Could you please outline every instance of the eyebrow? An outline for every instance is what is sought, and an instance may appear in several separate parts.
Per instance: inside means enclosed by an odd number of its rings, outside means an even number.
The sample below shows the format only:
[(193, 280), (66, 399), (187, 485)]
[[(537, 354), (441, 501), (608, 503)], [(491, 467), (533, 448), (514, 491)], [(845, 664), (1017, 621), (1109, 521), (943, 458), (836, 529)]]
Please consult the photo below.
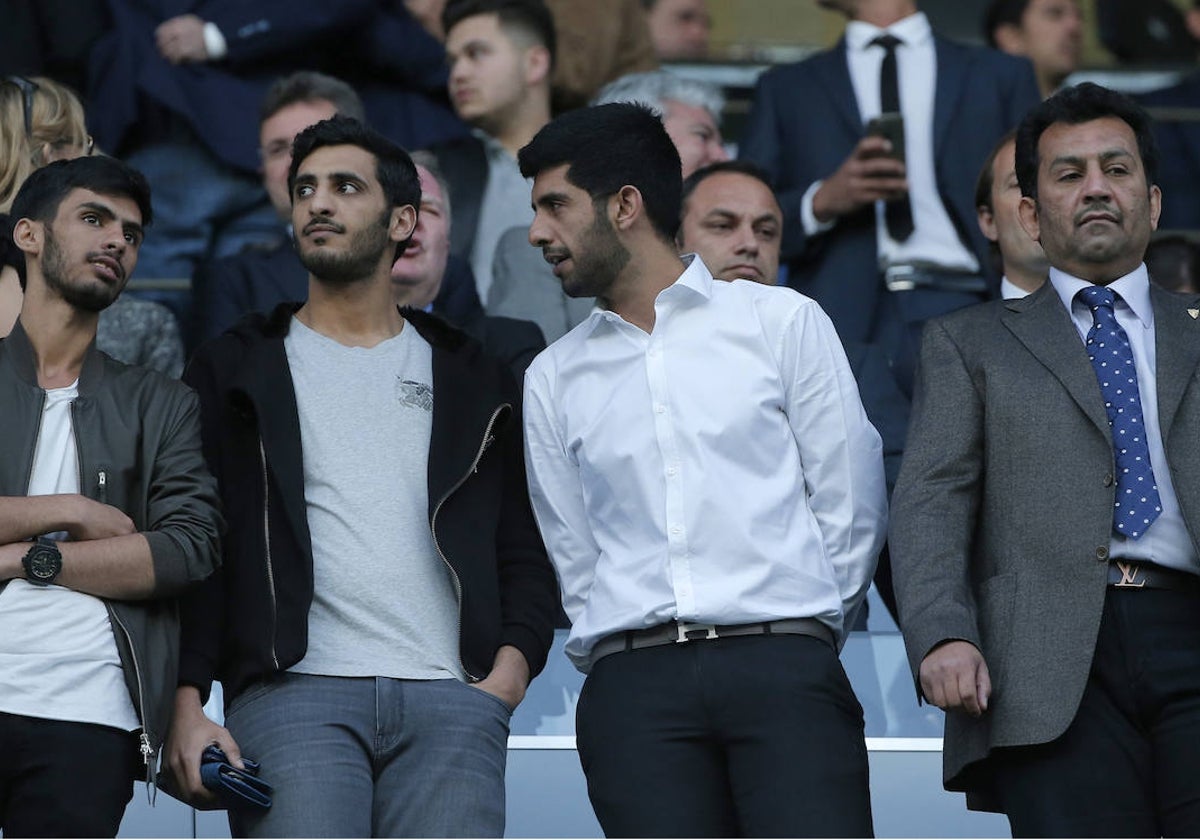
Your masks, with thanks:
[(87, 210), (97, 214), (107, 221), (116, 220), (121, 222), (123, 232), (135, 234), (139, 240), (144, 239), (144, 229), (142, 225), (127, 219), (120, 219), (112, 208), (100, 202), (88, 201), (80, 203), (79, 211)]
[[(352, 181), (366, 187), (367, 183), (366, 179), (358, 173), (348, 171), (327, 173), (324, 177), (327, 181), (334, 182)], [(307, 173), (297, 174), (294, 180), (294, 185), (311, 185), (316, 183), (320, 180), (317, 174)]]
[[(1084, 165), (1086, 161), (1086, 158), (1076, 155), (1062, 155), (1053, 159), (1050, 163), (1051, 168), (1061, 165), (1073, 165), (1077, 166)], [(1132, 152), (1122, 148), (1116, 148), (1101, 152), (1098, 156), (1101, 162), (1106, 162), (1116, 158), (1134, 158)]]
[(533, 201), (531, 206), (536, 210), (538, 206), (543, 206), (554, 201), (565, 201), (569, 198), (565, 192), (549, 192), (538, 197)]

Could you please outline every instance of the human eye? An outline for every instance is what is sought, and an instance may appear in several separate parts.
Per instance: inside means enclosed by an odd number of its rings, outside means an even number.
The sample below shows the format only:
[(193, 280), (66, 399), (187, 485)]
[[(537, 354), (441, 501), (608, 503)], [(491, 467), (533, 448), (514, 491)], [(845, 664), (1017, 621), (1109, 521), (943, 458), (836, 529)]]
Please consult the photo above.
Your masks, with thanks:
[(300, 184), (295, 187), (294, 193), (296, 198), (300, 199), (310, 197), (313, 193), (313, 187), (308, 184)]
[(338, 184), (338, 191), (343, 194), (354, 194), (360, 192), (358, 185), (351, 181), (343, 181)]
[(85, 223), (91, 225), (99, 225), (102, 221), (100, 216), (98, 213), (91, 211), (87, 211), (80, 216), (81, 220)]

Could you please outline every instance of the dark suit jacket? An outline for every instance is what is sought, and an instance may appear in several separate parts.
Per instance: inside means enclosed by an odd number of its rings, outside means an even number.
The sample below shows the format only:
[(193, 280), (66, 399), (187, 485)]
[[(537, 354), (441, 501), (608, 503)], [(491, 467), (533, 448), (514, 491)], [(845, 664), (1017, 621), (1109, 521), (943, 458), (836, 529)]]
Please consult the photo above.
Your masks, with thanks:
[(451, 253), (469, 261), (479, 219), (481, 205), (488, 178), (488, 164), (484, 143), (472, 135), (430, 147), (449, 186), (453, 223), (451, 227)]
[[(845, 160), (865, 134), (847, 65), (845, 40), (832, 49), (799, 63), (773, 68), (760, 77), (750, 120), (741, 145), (740, 156), (762, 165), (772, 178), (784, 212), (783, 259), (788, 265), (788, 285), (817, 300), (834, 322), (843, 341), (870, 341), (883, 288), (878, 267), (874, 209), (870, 207), (838, 221), (832, 230), (811, 239), (804, 233), (800, 210), (802, 196), (813, 182), (830, 176)], [(936, 38), (937, 75), (934, 122), (935, 159), (939, 192), (962, 241), (976, 254), (982, 266), (987, 266), (987, 244), (976, 224), (973, 194), (977, 174), (996, 141), (1017, 123), (1040, 98), (1031, 65), (1025, 60)]]
[[(144, 124), (153, 108), (163, 109), (184, 122), (218, 158), (229, 165), (251, 174), (258, 169), (258, 110), (269, 84), (277, 77), (300, 69), (320, 69), (330, 63), (335, 46), (370, 20), (376, 4), (372, 0), (158, 0), (107, 0), (112, 28), (94, 44), (89, 64), (88, 123), (100, 147), (119, 155), (135, 130), (154, 131)], [(227, 41), (228, 55), (223, 61), (175, 66), (158, 54), (153, 30), (165, 20), (189, 12), (217, 25)]]
[[(1200, 121), (1155, 119), (1155, 132), (1160, 154), (1158, 181), (1163, 193), (1160, 229), (1179, 229), (1200, 230)], [(1167, 108), (1200, 109), (1200, 71), (1185, 77), (1178, 85), (1144, 94), (1138, 97), (1142, 105), (1150, 109)]]
[[(1026, 298), (991, 302), (931, 322), (925, 331), (910, 433), (892, 508), (890, 542), (902, 628), (914, 676), (927, 653), (942, 640), (964, 639), (981, 649), (994, 685), (988, 711), (977, 720), (957, 711), (946, 717), (944, 772), (947, 789), (975, 792), (968, 804), (987, 808), (987, 758), (993, 748), (1046, 743), (1062, 734), (1076, 714), (1092, 660), (1105, 596), (1115, 488), (1111, 435), (1100, 390), (1083, 342), (1054, 288), (1048, 283)], [(1200, 531), (1200, 322), (1187, 311), (1200, 307), (1200, 299), (1150, 288), (1156, 328), (1156, 385), (1161, 433), (1177, 497), (1194, 542)]]
[[(308, 293), (308, 273), (288, 240), (273, 249), (249, 249), (235, 256), (213, 260), (199, 266), (193, 278), (193, 321), (188, 338), (190, 349), (220, 334), (251, 312), (271, 312), (280, 302), (305, 300)], [(438, 294), (433, 303), (433, 311), (455, 324), (465, 327), (483, 316), (483, 309), (478, 299), (475, 283), (469, 264), (451, 256)]]

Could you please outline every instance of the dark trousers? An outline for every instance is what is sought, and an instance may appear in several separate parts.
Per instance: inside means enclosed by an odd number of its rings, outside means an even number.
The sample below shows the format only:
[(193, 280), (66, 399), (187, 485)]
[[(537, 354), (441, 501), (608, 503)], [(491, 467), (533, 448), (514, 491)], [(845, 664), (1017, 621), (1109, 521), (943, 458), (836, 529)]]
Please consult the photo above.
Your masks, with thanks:
[(115, 837), (133, 790), (134, 771), (140, 760), (137, 739), (132, 733), (104, 726), (41, 719), (0, 713), (0, 825), (5, 837)]
[(1200, 596), (1166, 590), (1117, 590), (1109, 588), (1092, 666), (1077, 716), (1064, 734), (1050, 744), (1001, 750), (994, 754), (996, 788), (1015, 837), (1200, 837)]
[(586, 679), (577, 708), (577, 744), (592, 804), (607, 837), (869, 836), (873, 833), (862, 712), (834, 650), (824, 641), (806, 636), (777, 635), (730, 638), (657, 646), (602, 657)]

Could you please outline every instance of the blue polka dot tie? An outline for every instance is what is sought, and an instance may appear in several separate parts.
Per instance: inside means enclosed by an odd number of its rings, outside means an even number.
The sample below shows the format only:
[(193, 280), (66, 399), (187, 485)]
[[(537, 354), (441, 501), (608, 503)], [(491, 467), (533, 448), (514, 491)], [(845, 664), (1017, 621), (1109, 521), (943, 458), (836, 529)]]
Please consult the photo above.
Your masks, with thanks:
[(1106, 287), (1092, 285), (1077, 293), (1092, 312), (1093, 324), (1086, 338), (1087, 351), (1099, 383), (1112, 434), (1117, 474), (1113, 530), (1132, 539), (1139, 539), (1161, 513), (1161, 503), (1150, 460), (1134, 360), (1128, 336), (1116, 320), (1114, 310), (1115, 293)]

